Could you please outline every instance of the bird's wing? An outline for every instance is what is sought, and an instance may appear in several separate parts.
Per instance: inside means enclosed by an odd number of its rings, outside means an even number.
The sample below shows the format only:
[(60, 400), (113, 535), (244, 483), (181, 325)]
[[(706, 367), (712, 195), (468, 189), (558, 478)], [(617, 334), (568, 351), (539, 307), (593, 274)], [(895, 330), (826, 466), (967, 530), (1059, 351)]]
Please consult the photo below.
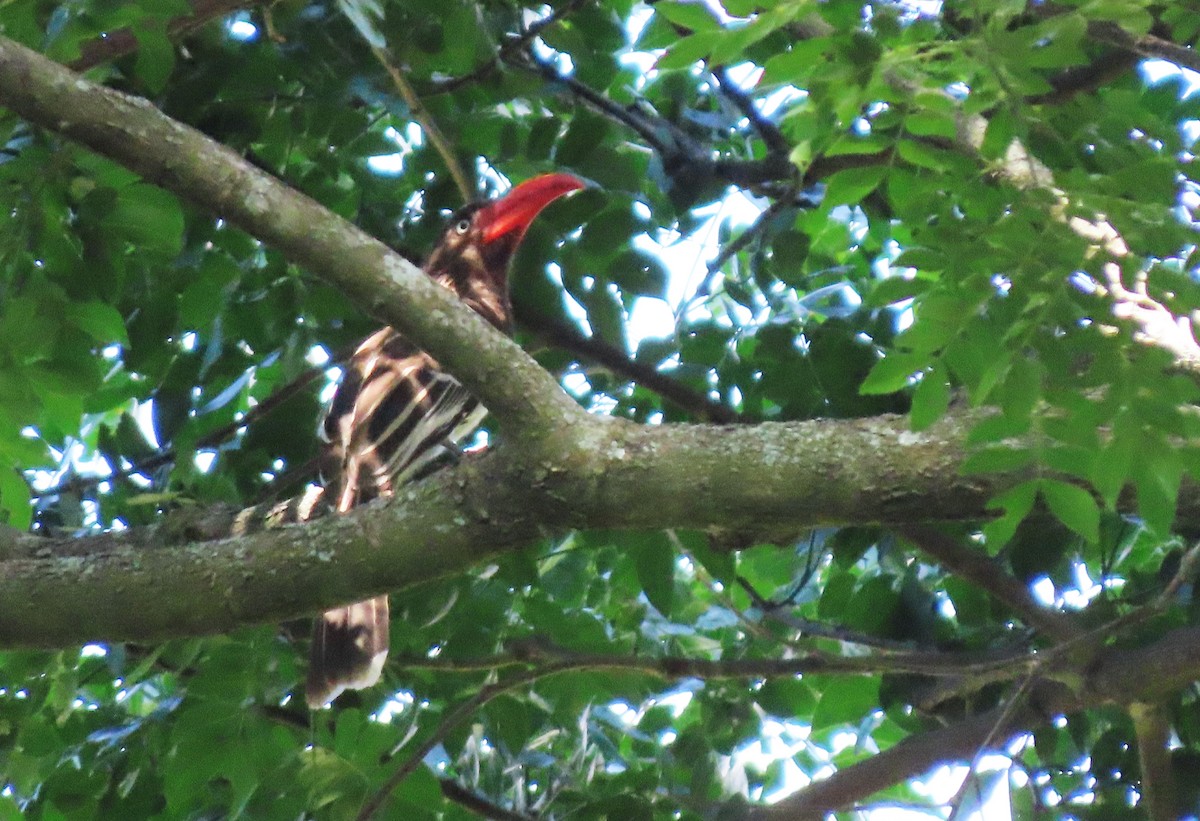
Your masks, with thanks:
[(328, 451), (325, 462), (335, 473), (326, 480), (335, 490), (334, 504), (341, 513), (381, 495), (388, 495), (442, 453), (447, 442), (456, 444), (478, 426), (487, 412), (456, 379), (441, 371), (433, 357), (413, 347), (392, 329), (383, 329), (365, 340), (353, 356), (322, 425)]

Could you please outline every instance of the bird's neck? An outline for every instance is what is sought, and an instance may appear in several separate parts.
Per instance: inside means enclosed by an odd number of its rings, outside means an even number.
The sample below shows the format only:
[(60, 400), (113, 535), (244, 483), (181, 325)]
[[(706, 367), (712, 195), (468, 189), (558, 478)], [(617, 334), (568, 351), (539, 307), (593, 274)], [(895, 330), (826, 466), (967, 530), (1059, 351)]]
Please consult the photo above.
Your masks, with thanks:
[(437, 282), (455, 293), (464, 303), (494, 326), (506, 333), (511, 333), (512, 311), (507, 289), (506, 272), (502, 272), (499, 277), (485, 270), (472, 270), (467, 272), (430, 272), (431, 277)]

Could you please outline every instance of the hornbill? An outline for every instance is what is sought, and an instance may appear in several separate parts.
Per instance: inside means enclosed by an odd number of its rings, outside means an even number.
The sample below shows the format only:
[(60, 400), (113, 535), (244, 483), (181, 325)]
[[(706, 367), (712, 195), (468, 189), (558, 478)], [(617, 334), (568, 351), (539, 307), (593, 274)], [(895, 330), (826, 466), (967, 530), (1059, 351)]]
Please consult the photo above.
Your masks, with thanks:
[[(487, 410), (432, 358), (389, 327), (368, 336), (351, 357), (321, 425), (323, 448), (321, 460), (326, 497), (339, 514), (380, 496), (387, 496), (448, 449), (453, 449), (480, 424)], [(422, 269), (501, 331), (511, 332), (511, 309), (507, 285), (509, 263), (534, 218), (553, 200), (585, 186), (581, 180), (569, 174), (557, 173), (535, 177), (515, 187), (500, 200), (471, 203), (454, 214)], [(327, 611), (314, 622), (305, 700), (313, 709), (327, 704), (346, 688), (362, 689), (378, 682), (389, 649), (388, 599), (386, 595)]]

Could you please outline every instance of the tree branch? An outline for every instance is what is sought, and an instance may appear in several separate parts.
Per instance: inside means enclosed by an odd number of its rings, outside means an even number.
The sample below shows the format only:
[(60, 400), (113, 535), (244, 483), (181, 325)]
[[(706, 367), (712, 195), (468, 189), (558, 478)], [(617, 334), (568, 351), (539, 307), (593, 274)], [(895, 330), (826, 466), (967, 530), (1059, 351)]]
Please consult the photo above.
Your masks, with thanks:
[(1066, 614), (1040, 606), (1032, 596), (1027, 586), (1005, 571), (993, 560), (980, 550), (971, 548), (941, 531), (929, 526), (909, 525), (898, 529), (898, 533), (941, 564), (945, 570), (984, 589), (1019, 615), (1028, 625), (1052, 638), (1060, 641), (1077, 638), (1083, 633)]
[(1169, 745), (1171, 733), (1171, 724), (1166, 706), (1160, 703), (1139, 703), (1131, 704), (1129, 710), (1135, 730), (1140, 771), (1141, 796), (1151, 821), (1171, 821), (1180, 818), (1178, 785), (1175, 776)]
[(680, 408), (693, 414), (702, 420), (725, 424), (746, 421), (733, 409), (684, 384), (655, 368), (630, 358), (625, 352), (596, 336), (585, 337), (574, 329), (543, 315), (521, 308), (518, 303), (516, 311), (518, 321), (550, 344), (580, 355), (618, 374), (629, 378), (640, 386), (657, 393)]
[[(283, 621), (337, 604), (459, 572), (476, 563), (576, 528), (800, 528), (848, 523), (914, 524), (927, 521), (987, 518), (986, 500), (1027, 477), (1024, 473), (959, 476), (967, 433), (980, 417), (978, 412), (959, 412), (916, 434), (903, 416), (765, 424), (754, 426), (638, 426), (614, 420), (582, 430), (583, 445), (561, 462), (548, 461), (519, 441), (504, 440), (480, 458), (469, 458), (405, 489), (391, 500), (301, 526), (284, 527), (218, 541), (164, 547), (162, 531), (139, 529), (89, 538), (52, 539), (0, 531), (0, 646), (62, 646), (94, 640), (145, 640), (224, 632), (243, 624)], [(1179, 504), (1180, 520), (1200, 522), (1200, 493), (1195, 483), (1184, 482)]]
[(751, 95), (738, 86), (730, 79), (724, 66), (717, 66), (712, 69), (712, 74), (718, 82), (720, 90), (746, 117), (750, 125), (759, 135), (770, 152), (786, 155), (790, 152), (791, 146), (775, 123), (767, 119), (758, 109)]
[(451, 779), (440, 779), (439, 784), (443, 796), (448, 800), (452, 801), (482, 817), (496, 821), (534, 821), (534, 817), (523, 813), (519, 813), (499, 806), (461, 785)]
[(819, 819), (836, 810), (862, 802), (879, 791), (928, 772), (935, 765), (950, 761), (971, 759), (989, 737), (1002, 744), (1017, 733), (1039, 726), (1054, 716), (1114, 703), (1124, 704), (1163, 697), (1193, 682), (1200, 673), (1200, 628), (1182, 628), (1173, 631), (1147, 647), (1108, 651), (1075, 689), (1047, 680), (1035, 680), (1028, 689), (1031, 696), (1012, 708), (1001, 706), (943, 727), (909, 737), (894, 746), (844, 768), (774, 804), (750, 809), (741, 816), (746, 821), (767, 821), (771, 819)]
[(660, 656), (619, 654), (581, 653), (536, 639), (512, 643), (512, 652), (488, 658), (464, 660), (420, 657), (398, 658), (395, 662), (403, 668), (461, 672), (494, 669), (518, 665), (570, 663), (573, 669), (635, 671), (668, 679), (693, 678), (708, 680), (751, 678), (772, 678), (813, 674), (870, 674), (888, 672), (918, 673), (933, 676), (954, 676), (1008, 669), (1012, 678), (1025, 672), (1032, 660), (1021, 650), (947, 652), (910, 650), (850, 656), (818, 651), (804, 652), (788, 658), (728, 658), (714, 659), (673, 655)]
[(1152, 34), (1136, 36), (1128, 32), (1115, 23), (1104, 21), (1089, 21), (1086, 34), (1093, 40), (1126, 50), (1142, 57), (1161, 59), (1200, 72), (1200, 54), (1193, 49), (1170, 41)]

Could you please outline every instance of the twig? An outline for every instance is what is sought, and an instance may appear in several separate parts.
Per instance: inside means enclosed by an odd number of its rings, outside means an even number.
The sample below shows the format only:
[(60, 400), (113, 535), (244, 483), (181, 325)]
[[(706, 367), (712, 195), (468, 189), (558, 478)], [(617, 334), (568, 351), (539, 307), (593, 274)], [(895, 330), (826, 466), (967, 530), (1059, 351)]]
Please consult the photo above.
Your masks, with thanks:
[(1154, 600), (1147, 603), (1084, 633), (1078, 635), (1052, 648), (1051, 653), (1061, 654), (1077, 646), (1093, 641), (1107, 641), (1130, 627), (1140, 624), (1167, 610), (1184, 584), (1194, 579), (1200, 569), (1200, 542), (1196, 542), (1184, 555), (1173, 577)]
[[(651, 116), (632, 106), (623, 106), (611, 100), (575, 78), (561, 73), (556, 66), (525, 51), (509, 55), (507, 62), (538, 74), (550, 82), (564, 86), (575, 96), (600, 113), (630, 128), (664, 158), (676, 156), (680, 151), (679, 139), (680, 135), (674, 125), (661, 118)], [(663, 132), (672, 134), (672, 139), (668, 141), (662, 137)]]
[(767, 119), (757, 107), (751, 95), (729, 79), (725, 66), (715, 66), (711, 72), (718, 82), (720, 90), (747, 118), (752, 128), (758, 133), (769, 151), (786, 155), (791, 152), (791, 146), (775, 123)]
[[(340, 353), (327, 364), (306, 369), (294, 379), (280, 388), (246, 411), (241, 418), (213, 430), (196, 440), (195, 447), (200, 449), (217, 447), (231, 438), (240, 430), (264, 417), (309, 386), (317, 378), (323, 376), (328, 368), (349, 356), (348, 350), (344, 355)], [(109, 475), (77, 476), (64, 483), (34, 494), (34, 498), (42, 498), (66, 493), (77, 492), (104, 482), (117, 481), (155, 470), (174, 461), (178, 455), (174, 448), (168, 448)]]
[(478, 693), (449, 712), (426, 740), (417, 746), (403, 763), (363, 806), (356, 817), (357, 821), (367, 821), (380, 810), (392, 792), (411, 774), (420, 766), (424, 759), (450, 731), (480, 707), (508, 691), (541, 678), (576, 668), (575, 663), (559, 663), (518, 673), (506, 681), (486, 685)]
[(683, 303), (690, 306), (697, 300), (705, 298), (710, 294), (717, 277), (728, 261), (745, 249), (754, 240), (766, 231), (768, 227), (785, 209), (796, 206), (796, 199), (800, 190), (798, 183), (793, 182), (784, 193), (759, 214), (758, 218), (735, 239), (725, 244), (716, 257), (707, 264), (707, 274), (691, 296)]
[(483, 817), (497, 821), (534, 821), (534, 817), (526, 814), (513, 811), (499, 806), (468, 789), (451, 779), (440, 779), (439, 784), (443, 797)]
[[(390, 794), (412, 773), (447, 734), (476, 710), (496, 697), (524, 684), (563, 672), (590, 669), (612, 669), (635, 670), (671, 678), (695, 677), (704, 679), (779, 676), (818, 672), (847, 672), (863, 674), (883, 671), (914, 672), (930, 675), (959, 675), (969, 672), (1003, 669), (1019, 673), (1027, 666), (1021, 663), (1028, 660), (1023, 654), (955, 654), (919, 652), (885, 658), (854, 658), (815, 653), (792, 659), (709, 659), (674, 657), (647, 657), (595, 654), (576, 654), (537, 640), (520, 642), (515, 652), (489, 661), (488, 665), (494, 667), (547, 660), (544, 664), (514, 674), (506, 680), (485, 685), (476, 694), (447, 713), (428, 738), (412, 750), (404, 762), (364, 805), (357, 817), (358, 821), (367, 821), (380, 810)], [(413, 668), (458, 670), (461, 662), (450, 659), (409, 658), (396, 660), (401, 665)], [(480, 660), (471, 660), (469, 669), (480, 669)]]
[(636, 671), (666, 679), (695, 678), (707, 680), (778, 677), (817, 673), (863, 675), (894, 672), (948, 677), (1006, 669), (1016, 676), (1028, 668), (1033, 659), (1022, 650), (944, 652), (912, 650), (860, 656), (844, 656), (821, 651), (808, 651), (789, 658), (728, 658), (714, 659), (675, 655), (651, 656), (576, 652), (536, 638), (510, 643), (510, 652), (487, 658), (456, 659), (409, 657), (395, 659), (397, 664), (406, 668), (458, 672), (479, 671), (521, 665), (542, 665), (559, 673), (560, 669)]
[(759, 159), (712, 158), (709, 148), (698, 143), (674, 123), (636, 106), (621, 106), (573, 77), (560, 73), (555, 65), (526, 52), (507, 58), (508, 64), (536, 73), (552, 83), (566, 88), (570, 94), (604, 116), (632, 130), (659, 155), (666, 173), (673, 177), (687, 178), (694, 185), (696, 181), (712, 178), (723, 180), (732, 185), (747, 187), (773, 182), (791, 180), (796, 175), (796, 168), (785, 153), (772, 152)]
[(627, 377), (639, 385), (658, 394), (682, 409), (710, 421), (722, 424), (730, 424), (746, 421), (737, 411), (678, 381), (650, 366), (632, 359), (624, 351), (597, 337), (586, 337), (563, 323), (527, 309), (522, 309), (519, 304), (516, 308), (518, 321), (553, 345), (581, 355), (619, 374)]
[[(197, 439), (194, 446), (198, 449), (218, 447), (233, 437), (237, 432), (258, 421), (304, 390), (316, 379), (324, 375), (328, 369), (346, 361), (357, 347), (357, 342), (334, 352), (327, 363), (309, 368), (250, 408), (243, 414), (242, 418), (226, 424)], [(62, 484), (35, 494), (35, 498), (42, 498), (63, 493), (76, 492), (104, 482), (124, 479), (155, 470), (175, 460), (178, 454), (174, 448), (169, 448), (125, 468), (105, 476), (77, 476)]]
[(492, 59), (464, 75), (435, 83), (421, 95), (425, 97), (451, 92), (459, 88), (488, 76), (513, 55), (523, 50), (548, 27), (561, 21), (586, 4), (589, 0), (571, 0), (528, 26), (520, 34), (505, 41)]
[(973, 783), (972, 776), (984, 751), (989, 747), (1000, 732), (1012, 724), (1022, 700), (1033, 683), (1035, 673), (1031, 672), (1024, 677), (1014, 693), (1006, 700), (992, 726), (980, 741), (971, 759), (962, 784), (954, 797), (948, 802), (951, 809), (948, 821), (955, 821), (958, 817), (969, 786)]
[(761, 595), (746, 578), (738, 576), (736, 580), (739, 586), (747, 593), (755, 607), (761, 610), (766, 617), (807, 636), (830, 639), (874, 648), (882, 652), (908, 652), (912, 650), (911, 646), (905, 643), (873, 636), (839, 625), (833, 625), (799, 617), (783, 612), (783, 608), (790, 605), (769, 599)]
[(442, 134), (436, 123), (400, 70), (391, 61), (387, 52), (382, 48), (372, 45), (372, 52), (388, 74), (397, 90), (407, 105), (412, 116), (421, 126), (430, 142), (441, 157), (460, 192), (465, 203), (475, 199), (475, 189), (468, 179), (453, 149)]

